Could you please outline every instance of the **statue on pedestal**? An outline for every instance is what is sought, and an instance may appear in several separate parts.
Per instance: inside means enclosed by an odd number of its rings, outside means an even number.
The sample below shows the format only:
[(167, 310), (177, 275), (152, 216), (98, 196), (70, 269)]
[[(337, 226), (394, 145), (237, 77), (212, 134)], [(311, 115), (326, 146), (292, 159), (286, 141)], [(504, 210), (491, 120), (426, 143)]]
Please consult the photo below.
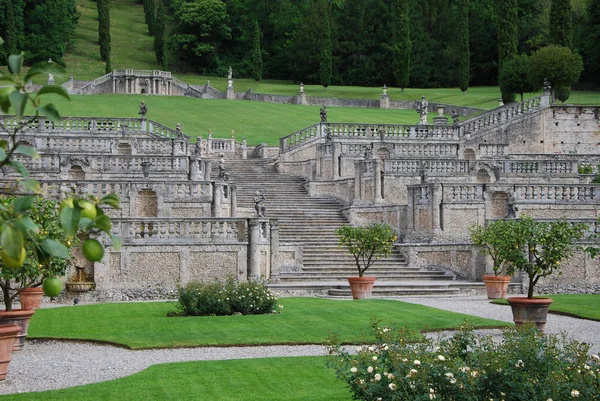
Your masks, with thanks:
[(320, 117), (321, 123), (327, 123), (327, 108), (324, 104), (323, 106), (320, 110)]
[(139, 107), (139, 111), (138, 114), (142, 116), (140, 117), (143, 119), (145, 119), (147, 112), (147, 107), (143, 100), (141, 102)]
[(266, 208), (264, 204), (265, 200), (265, 196), (259, 191), (256, 191), (254, 196), (253, 199), (255, 203), (255, 210), (256, 216), (261, 217), (265, 217), (265, 212)]
[(228, 73), (228, 80), (232, 80), (232, 68), (233, 67), (229, 66)]
[(459, 115), (454, 108), (452, 111), (452, 117), (453, 123), (454, 125), (458, 124), (459, 120)]
[(416, 111), (420, 114), (420, 120), (418, 124), (420, 125), (427, 124), (428, 106), (428, 102), (425, 97), (426, 96), (422, 96), (421, 100), (417, 103), (417, 107)]
[(508, 195), (507, 202), (507, 213), (505, 217), (505, 219), (513, 219), (517, 218), (516, 213), (518, 209), (516, 205), (516, 198), (514, 194), (515, 193), (511, 191)]

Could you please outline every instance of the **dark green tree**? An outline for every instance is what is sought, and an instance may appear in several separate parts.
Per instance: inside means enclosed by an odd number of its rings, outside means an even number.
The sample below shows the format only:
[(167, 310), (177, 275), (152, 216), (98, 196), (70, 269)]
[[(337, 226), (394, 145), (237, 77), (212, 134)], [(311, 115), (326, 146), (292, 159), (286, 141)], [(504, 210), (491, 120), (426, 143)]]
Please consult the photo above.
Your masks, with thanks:
[(504, 64), (500, 74), (501, 89), (502, 93), (509, 93), (520, 94), (520, 100), (523, 101), (523, 94), (527, 92), (533, 92), (540, 87), (533, 84), (529, 76), (529, 72), (531, 67), (530, 57), (525, 54), (521, 54), (512, 58)]
[(100, 51), (101, 59), (106, 62), (110, 63), (109, 57), (110, 57), (111, 46), (110, 25), (109, 0), (97, 0), (98, 20), (99, 25), (98, 29), (99, 37)]
[(145, 17), (145, 21), (147, 25), (148, 29), (148, 33), (152, 36), (154, 35), (154, 31), (156, 15), (156, 9), (154, 0), (143, 0), (143, 5)]
[(550, 45), (539, 50), (531, 56), (531, 67), (530, 71), (532, 83), (537, 87), (541, 87), (545, 79), (548, 79), (552, 87), (553, 99), (556, 99), (555, 94), (557, 88), (569, 87), (573, 83), (577, 81), (583, 69), (583, 62), (581, 56), (573, 52), (567, 47), (554, 45)]
[(459, 79), (459, 86), (462, 92), (465, 94), (469, 86), (470, 74), (470, 57), (469, 34), (469, 0), (460, 0), (458, 3), (459, 23), (458, 27), (459, 45), (459, 61), (458, 65)]
[(470, 47), (471, 56), (470, 65), (471, 77), (470, 84), (474, 86), (481, 85), (497, 85), (498, 73), (498, 45), (497, 18), (495, 0), (479, 0), (470, 2), (469, 19)]
[(600, 0), (590, 0), (586, 9), (587, 13), (583, 28), (581, 44), (581, 52), (584, 57), (585, 74), (586, 80), (589, 84), (600, 88)]
[(11, 0), (4, 2), (3, 6), (5, 14), (5, 18), (4, 31), (2, 36), (4, 40), (5, 54), (7, 55), (16, 54), (19, 47), (18, 38), (19, 40), (20, 32), (18, 31), (17, 18), (18, 14), (15, 9), (15, 6)]
[(571, 0), (552, 0), (550, 12), (550, 43), (561, 46), (572, 48), (573, 44), (573, 36), (572, 17)]
[[(497, 0), (498, 16), (498, 41), (499, 63), (499, 77), (502, 76), (502, 72), (503, 64), (512, 58), (517, 54), (518, 40), (518, 4), (517, 0)], [(501, 88), (505, 87), (502, 82), (499, 82), (504, 103), (514, 101), (514, 93), (510, 92), (503, 92)]]
[(322, 20), (322, 35), (319, 47), (319, 75), (321, 84), (326, 88), (330, 85), (333, 71), (332, 60), (332, 43), (331, 34), (330, 11), (326, 3), (323, 7)]
[(412, 47), (412, 42), (410, 38), (409, 0), (395, 0), (394, 5), (393, 32), (392, 30), (393, 40), (392, 51), (393, 55), (392, 62), (393, 73), (396, 85), (404, 92), (404, 88), (408, 86), (410, 77), (410, 63)]
[(254, 23), (253, 38), (252, 42), (251, 63), (251, 74), (252, 78), (258, 82), (262, 80), (262, 74), (263, 64), (261, 46), (260, 39), (261, 33), (259, 25), (258, 20), (255, 19)]
[(164, 6), (162, 0), (156, 0), (156, 15), (154, 29), (154, 49), (156, 57), (157, 63), (160, 64), (162, 69), (166, 71), (168, 68), (167, 49), (166, 34), (166, 18)]

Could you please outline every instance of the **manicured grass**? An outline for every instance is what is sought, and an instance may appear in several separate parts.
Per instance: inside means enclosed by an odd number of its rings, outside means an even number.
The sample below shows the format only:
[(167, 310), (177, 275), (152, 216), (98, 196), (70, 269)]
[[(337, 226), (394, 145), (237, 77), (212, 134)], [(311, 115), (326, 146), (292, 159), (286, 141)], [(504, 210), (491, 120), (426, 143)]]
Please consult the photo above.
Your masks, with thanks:
[[(560, 295), (554, 295), (542, 296), (553, 299), (554, 301), (550, 306), (549, 311), (550, 313), (561, 314), (579, 318), (600, 321), (600, 294), (562, 294)], [(507, 300), (494, 300), (493, 303), (504, 305), (508, 305)]]
[(90, 340), (121, 344), (133, 349), (208, 346), (275, 344), (322, 344), (331, 333), (337, 333), (345, 343), (360, 343), (370, 339), (370, 319), (380, 319), (383, 323), (406, 327), (419, 331), (428, 331), (453, 328), (466, 319), (476, 326), (497, 327), (504, 326), (508, 323), (444, 311), (419, 305), (387, 300), (367, 300), (358, 302), (311, 298), (284, 298), (279, 301), (284, 307), (284, 313), (252, 316), (172, 317), (167, 317), (167, 312), (176, 310), (174, 304), (165, 302), (101, 304), (43, 309), (36, 312), (29, 327), (29, 338), (57, 338)]
[(349, 391), (342, 381), (337, 380), (333, 371), (325, 368), (325, 357), (295, 357), (240, 360), (188, 362), (155, 365), (139, 373), (116, 380), (61, 390), (0, 396), (1, 400), (44, 400), (49, 401), (112, 400), (143, 400), (147, 401), (162, 400), (259, 401), (348, 401), (352, 399)]
[[(242, 138), (246, 137), (249, 145), (255, 145), (263, 142), (272, 145), (279, 145), (279, 139), (296, 131), (319, 122), (319, 106), (286, 105), (261, 102), (208, 99), (138, 95), (73, 95), (71, 103), (57, 96), (45, 98), (56, 105), (62, 116), (138, 117), (139, 103), (143, 100), (148, 106), (148, 118), (172, 128), (180, 121), (183, 125), (183, 132), (193, 138), (201, 135), (206, 139), (209, 128), (215, 138), (230, 138), (233, 129), (236, 139), (241, 142)], [(392, 110), (357, 108), (328, 107), (328, 121), (336, 122), (407, 124), (416, 124), (420, 118), (414, 110)], [(430, 120), (434, 117), (433, 113), (429, 113)]]

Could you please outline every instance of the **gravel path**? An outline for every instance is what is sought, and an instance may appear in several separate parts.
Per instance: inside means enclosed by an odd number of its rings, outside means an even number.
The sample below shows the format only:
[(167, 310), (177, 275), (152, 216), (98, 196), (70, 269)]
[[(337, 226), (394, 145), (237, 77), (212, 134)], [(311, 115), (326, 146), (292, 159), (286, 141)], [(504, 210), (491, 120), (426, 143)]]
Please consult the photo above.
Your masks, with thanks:
[[(314, 356), (325, 355), (325, 348), (320, 345), (298, 346), (222, 347), (189, 348), (152, 350), (130, 350), (113, 346), (74, 342), (54, 341), (28, 341), (23, 351), (13, 354), (8, 379), (0, 385), (0, 394), (50, 390), (115, 379), (136, 373), (154, 364), (172, 362), (296, 356)], [(426, 297), (396, 297), (392, 298), (407, 302), (425, 305), (441, 309), (510, 322), (512, 318), (511, 311), (508, 306), (491, 305), (485, 297), (481, 296), (463, 297), (430, 298)], [(592, 352), (600, 353), (600, 322), (585, 320), (550, 314), (548, 318), (547, 332), (552, 333), (568, 332), (571, 337), (583, 342), (592, 344)], [(485, 334), (499, 335), (499, 330), (485, 330)]]

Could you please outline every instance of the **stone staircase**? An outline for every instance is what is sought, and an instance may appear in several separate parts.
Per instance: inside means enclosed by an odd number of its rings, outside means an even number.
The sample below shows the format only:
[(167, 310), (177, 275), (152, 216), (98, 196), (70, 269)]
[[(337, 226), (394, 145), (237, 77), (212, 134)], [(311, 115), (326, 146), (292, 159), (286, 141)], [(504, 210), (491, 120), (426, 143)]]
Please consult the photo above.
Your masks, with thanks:
[[(272, 159), (254, 159), (240, 160), (225, 160), (225, 167), (231, 182), (236, 184), (237, 204), (239, 208), (254, 210), (253, 198), (256, 191), (260, 191), (265, 197), (266, 217), (278, 219), (280, 226), (280, 245), (299, 245), (303, 247), (303, 266), (301, 270), (290, 272), (281, 272), (280, 281), (270, 284), (272, 288), (287, 294), (324, 294), (334, 296), (351, 296), (346, 278), (357, 274), (354, 258), (346, 249), (338, 247), (338, 237), (334, 234), (336, 227), (349, 224), (341, 211), (342, 205), (330, 198), (309, 196), (303, 178), (277, 173)], [(373, 296), (441, 294), (446, 295), (459, 293), (464, 290), (477, 291), (482, 289), (483, 283), (457, 282), (454, 276), (441, 270), (423, 270), (409, 266), (405, 256), (396, 249), (390, 257), (379, 259), (367, 274), (377, 278), (373, 292)], [(218, 176), (218, 163), (213, 163), (213, 176)]]

